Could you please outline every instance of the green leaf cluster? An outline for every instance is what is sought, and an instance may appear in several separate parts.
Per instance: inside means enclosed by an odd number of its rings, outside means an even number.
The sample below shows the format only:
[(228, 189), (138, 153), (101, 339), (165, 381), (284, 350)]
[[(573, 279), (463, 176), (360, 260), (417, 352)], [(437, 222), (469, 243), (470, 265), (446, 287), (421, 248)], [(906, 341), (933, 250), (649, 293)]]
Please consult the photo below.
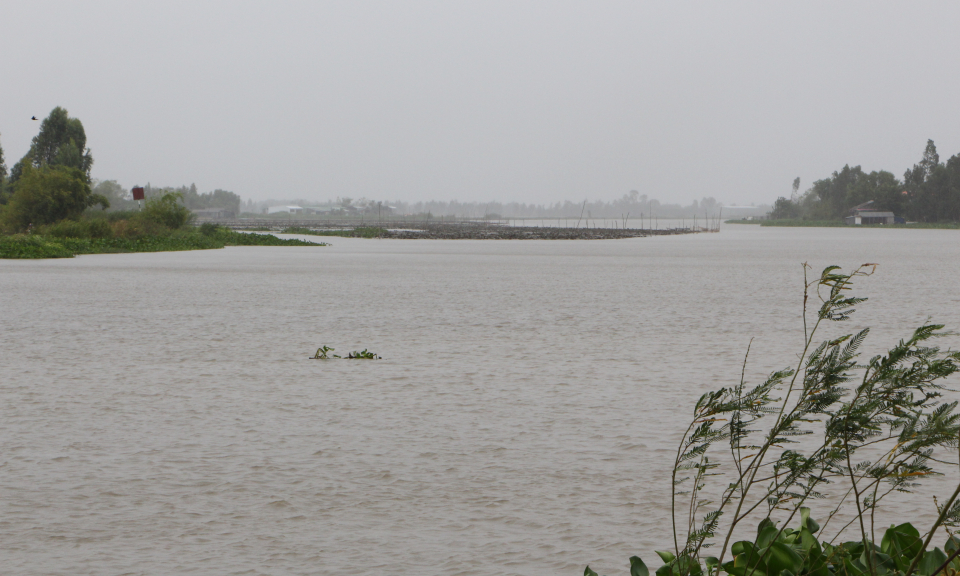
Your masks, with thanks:
[(142, 218), (156, 223), (171, 229), (179, 229), (186, 225), (192, 218), (192, 213), (182, 203), (182, 194), (171, 192), (156, 197), (147, 199), (146, 204), (142, 212)]
[(320, 347), (311, 359), (319, 359), (323, 360), (330, 359), (339, 359), (343, 358), (348, 359), (380, 359), (382, 358), (378, 355), (365, 349), (361, 351), (355, 351), (351, 352), (345, 357), (333, 354), (328, 354), (336, 350), (333, 348), (325, 345)]
[[(960, 549), (960, 538), (950, 535), (942, 548), (924, 551), (924, 542), (919, 531), (910, 523), (891, 526), (885, 531), (879, 545), (871, 541), (850, 541), (836, 544), (818, 539), (819, 524), (811, 518), (809, 508), (801, 508), (801, 522), (797, 527), (780, 529), (768, 517), (759, 523), (755, 540), (736, 541), (731, 548), (733, 559), (720, 565), (716, 557), (705, 557), (703, 565), (691, 563), (689, 558), (678, 558), (668, 551), (656, 551), (663, 563), (655, 572), (656, 576), (667, 576), (717, 574), (721, 572), (734, 576), (904, 576), (914, 565), (914, 573), (920, 576), (932, 576), (945, 570), (955, 573), (960, 569), (960, 559), (957, 554)], [(649, 576), (649, 571), (640, 558), (635, 556), (630, 559), (630, 575)], [(584, 572), (585, 576), (598, 576), (588, 566)]]
[(12, 186), (13, 192), (0, 214), (0, 224), (4, 230), (11, 232), (20, 232), (35, 226), (46, 224), (69, 218), (76, 218), (89, 207), (107, 202), (102, 198), (92, 194), (86, 175), (76, 168), (65, 166), (43, 166), (38, 168), (28, 165), (22, 168), (20, 177)]

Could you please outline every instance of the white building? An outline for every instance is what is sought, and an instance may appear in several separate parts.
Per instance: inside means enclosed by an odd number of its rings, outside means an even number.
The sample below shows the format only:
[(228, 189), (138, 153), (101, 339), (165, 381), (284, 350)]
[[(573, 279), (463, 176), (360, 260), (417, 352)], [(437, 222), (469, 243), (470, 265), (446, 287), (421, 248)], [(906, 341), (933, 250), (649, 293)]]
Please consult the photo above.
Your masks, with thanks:
[(284, 213), (298, 214), (303, 212), (303, 208), (299, 206), (291, 205), (284, 206), (272, 206), (267, 209), (267, 214)]

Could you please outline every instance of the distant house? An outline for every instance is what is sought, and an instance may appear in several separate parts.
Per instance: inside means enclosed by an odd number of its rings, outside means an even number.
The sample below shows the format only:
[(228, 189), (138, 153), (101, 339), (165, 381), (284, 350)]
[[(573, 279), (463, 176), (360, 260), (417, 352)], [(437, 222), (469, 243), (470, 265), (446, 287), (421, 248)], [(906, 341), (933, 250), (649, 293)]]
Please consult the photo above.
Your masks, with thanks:
[(272, 206), (268, 208), (267, 212), (268, 214), (283, 213), (287, 213), (296, 214), (303, 213), (304, 209), (302, 207), (293, 205), (289, 205), (285, 206)]
[(219, 208), (212, 208), (208, 209), (199, 209), (191, 211), (197, 218), (202, 219), (211, 219), (209, 220), (222, 219), (235, 218), (236, 214), (230, 210)]
[(883, 211), (874, 207), (874, 201), (869, 201), (852, 208), (849, 213), (844, 219), (846, 224), (851, 225), (886, 224), (894, 224), (896, 220), (894, 213), (890, 211)]
[(341, 208), (338, 206), (331, 203), (330, 203), (324, 205), (308, 206), (303, 207), (305, 214), (330, 214), (338, 212)]

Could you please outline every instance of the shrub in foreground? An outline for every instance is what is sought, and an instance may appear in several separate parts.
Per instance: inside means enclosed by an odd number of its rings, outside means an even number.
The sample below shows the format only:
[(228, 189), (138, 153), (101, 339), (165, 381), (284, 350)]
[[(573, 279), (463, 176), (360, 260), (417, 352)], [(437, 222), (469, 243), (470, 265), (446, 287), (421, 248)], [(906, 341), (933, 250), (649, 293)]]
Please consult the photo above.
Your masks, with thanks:
[(193, 214), (182, 203), (183, 197), (181, 193), (175, 192), (168, 192), (159, 197), (148, 199), (143, 210), (138, 216), (144, 220), (153, 222), (174, 230), (182, 228), (193, 218)]
[(92, 194), (86, 175), (81, 170), (65, 166), (46, 166), (35, 168), (28, 164), (23, 167), (21, 176), (13, 186), (13, 193), (2, 211), (2, 228), (12, 232), (22, 232), (33, 226), (48, 224), (62, 220), (76, 218), (88, 208), (97, 204), (107, 207), (109, 203), (101, 196)]
[[(809, 282), (805, 274), (803, 308), (804, 346), (795, 365), (773, 373), (760, 384), (748, 386), (743, 376), (738, 384), (702, 395), (694, 407), (692, 417), (678, 447), (671, 476), (673, 551), (657, 551), (664, 563), (657, 576), (714, 576), (724, 573), (734, 576), (931, 576), (946, 568), (960, 569), (956, 559), (960, 543), (950, 535), (944, 551), (930, 546), (938, 529), (960, 526), (960, 484), (936, 501), (936, 521), (923, 534), (908, 523), (889, 528), (878, 542), (875, 526), (876, 513), (889, 494), (913, 492), (927, 477), (944, 474), (938, 469), (960, 444), (960, 416), (955, 411), (958, 402), (943, 402), (944, 380), (960, 370), (960, 353), (934, 347), (933, 340), (944, 334), (942, 325), (925, 324), (883, 354), (859, 362), (859, 349), (870, 331), (832, 335), (816, 344), (818, 333), (831, 323), (847, 321), (865, 299), (850, 295), (854, 279), (872, 274), (876, 265), (867, 264), (846, 275), (833, 265)], [(823, 528), (810, 519), (808, 504), (834, 490), (839, 502), (826, 514)], [(756, 541), (730, 541), (738, 525), (756, 522), (759, 526)], [(647, 569), (639, 557), (632, 557), (630, 574), (647, 576)], [(856, 541), (833, 544), (848, 526), (857, 536)], [(719, 544), (716, 554), (706, 555), (707, 548)], [(827, 537), (826, 527), (835, 520), (832, 535)], [(799, 517), (799, 528), (786, 528)], [(807, 306), (818, 302), (815, 312)]]

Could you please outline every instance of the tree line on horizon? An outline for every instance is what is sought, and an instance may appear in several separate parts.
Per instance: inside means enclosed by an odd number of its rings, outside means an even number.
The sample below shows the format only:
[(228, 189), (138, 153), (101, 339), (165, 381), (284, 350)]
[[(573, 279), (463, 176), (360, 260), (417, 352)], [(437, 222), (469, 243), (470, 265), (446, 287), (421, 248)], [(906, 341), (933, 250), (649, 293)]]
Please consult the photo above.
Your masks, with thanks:
[[(369, 214), (407, 214), (477, 218), (577, 218), (582, 212), (583, 218), (637, 218), (644, 217), (673, 218), (716, 217), (723, 206), (714, 197), (706, 197), (687, 205), (664, 203), (633, 190), (618, 199), (608, 202), (602, 200), (581, 202), (568, 201), (545, 204), (506, 202), (421, 201), (415, 202), (374, 200), (366, 198), (339, 197), (334, 200), (319, 204), (343, 212)], [(289, 200), (245, 201), (242, 206), (242, 214), (252, 216), (264, 214), (270, 206), (290, 204), (306, 207), (316, 207), (319, 202), (303, 199)]]
[(922, 159), (904, 173), (902, 181), (892, 173), (884, 170), (867, 173), (859, 166), (851, 167), (847, 165), (827, 178), (815, 181), (812, 187), (798, 196), (799, 178), (794, 181), (794, 193), (791, 198), (779, 197), (769, 215), (770, 219), (838, 220), (847, 215), (853, 207), (872, 201), (872, 207), (878, 210), (889, 211), (907, 220), (930, 223), (947, 222), (960, 222), (960, 153), (942, 163), (933, 140), (928, 140)]
[[(14, 232), (64, 219), (77, 218), (87, 210), (94, 209), (117, 211), (138, 209), (138, 205), (132, 198), (131, 190), (126, 189), (114, 180), (93, 180), (90, 175), (93, 159), (82, 123), (79, 119), (70, 117), (66, 109), (58, 106), (41, 122), (39, 130), (26, 154), (8, 170), (3, 149), (0, 144), (0, 229)], [(160, 199), (171, 192), (181, 205), (190, 210), (210, 208), (222, 209), (239, 215), (241, 198), (233, 192), (218, 189), (208, 193), (199, 193), (195, 185), (157, 188), (147, 184), (145, 188), (146, 199)]]
[[(239, 195), (230, 191), (219, 189), (210, 192), (200, 193), (193, 182), (190, 186), (182, 185), (178, 187), (156, 187), (148, 183), (143, 186), (145, 199), (158, 198), (170, 193), (179, 194), (183, 205), (190, 210), (215, 209), (221, 209), (236, 216), (240, 214), (242, 201)], [(124, 187), (115, 180), (108, 180), (98, 181), (94, 180), (93, 191), (103, 195), (109, 199), (111, 206), (110, 210), (130, 210), (137, 209), (137, 202), (133, 200), (131, 190)]]

